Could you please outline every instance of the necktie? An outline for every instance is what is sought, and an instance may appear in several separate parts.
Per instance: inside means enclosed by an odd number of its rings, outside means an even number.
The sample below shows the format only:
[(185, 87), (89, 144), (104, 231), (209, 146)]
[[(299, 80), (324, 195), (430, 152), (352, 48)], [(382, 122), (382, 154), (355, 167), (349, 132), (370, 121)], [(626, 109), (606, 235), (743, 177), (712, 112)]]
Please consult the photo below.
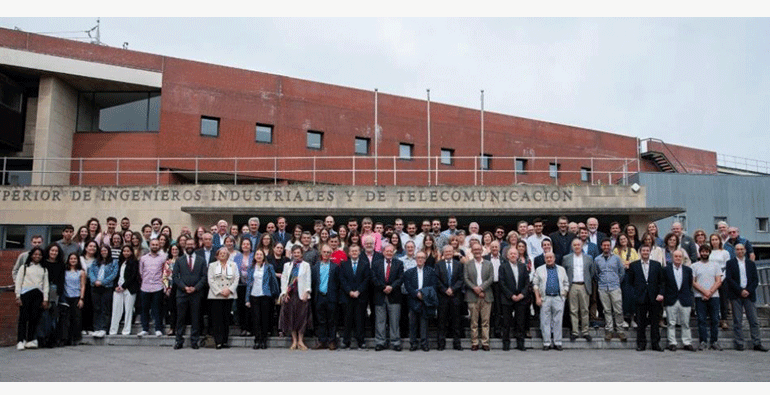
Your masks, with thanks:
[(190, 256), (188, 256), (188, 263), (191, 273), (193, 270), (193, 266), (192, 257)]
[(391, 262), (390, 260), (387, 260), (387, 267), (385, 277), (386, 282), (387, 282), (390, 276)]
[(452, 274), (451, 261), (447, 260), (446, 262), (447, 266), (447, 283), (450, 283)]
[(357, 261), (354, 261), (353, 264), (352, 269), (353, 267), (353, 274), (355, 275), (357, 268)]

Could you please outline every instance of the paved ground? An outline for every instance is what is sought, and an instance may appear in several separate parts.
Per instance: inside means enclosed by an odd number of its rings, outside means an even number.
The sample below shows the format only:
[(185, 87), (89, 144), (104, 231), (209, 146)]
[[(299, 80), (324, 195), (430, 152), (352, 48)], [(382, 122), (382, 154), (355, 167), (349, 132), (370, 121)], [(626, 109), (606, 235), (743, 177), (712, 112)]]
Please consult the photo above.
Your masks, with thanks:
[[(16, 351), (14, 347), (0, 348), (0, 381), (292, 381), (582, 381), (770, 381), (770, 353), (726, 351), (721, 352), (709, 351), (693, 353), (683, 351), (658, 353), (650, 351), (640, 352), (629, 350), (566, 350), (562, 352), (534, 350), (523, 352), (494, 350), (490, 352), (452, 351), (409, 352), (375, 351), (293, 351), (277, 348), (257, 351), (245, 348), (222, 350), (207, 349), (193, 350), (187, 348), (175, 351), (168, 347), (80, 346), (45, 350)], [(260, 368), (243, 369), (248, 363)], [(289, 373), (287, 366), (295, 367)], [(44, 365), (45, 376), (40, 374)], [(211, 369), (219, 365), (223, 369)]]

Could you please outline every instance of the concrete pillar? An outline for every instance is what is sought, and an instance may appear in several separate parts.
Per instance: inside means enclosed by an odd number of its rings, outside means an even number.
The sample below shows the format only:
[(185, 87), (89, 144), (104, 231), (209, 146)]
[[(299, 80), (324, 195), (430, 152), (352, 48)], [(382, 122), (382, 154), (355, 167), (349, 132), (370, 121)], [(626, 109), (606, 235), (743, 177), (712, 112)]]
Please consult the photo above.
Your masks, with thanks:
[(69, 185), (71, 164), (69, 160), (43, 160), (49, 158), (68, 158), (72, 156), (73, 135), (76, 129), (77, 103), (78, 96), (77, 91), (61, 80), (53, 76), (43, 76), (40, 80), (34, 141), (32, 185)]

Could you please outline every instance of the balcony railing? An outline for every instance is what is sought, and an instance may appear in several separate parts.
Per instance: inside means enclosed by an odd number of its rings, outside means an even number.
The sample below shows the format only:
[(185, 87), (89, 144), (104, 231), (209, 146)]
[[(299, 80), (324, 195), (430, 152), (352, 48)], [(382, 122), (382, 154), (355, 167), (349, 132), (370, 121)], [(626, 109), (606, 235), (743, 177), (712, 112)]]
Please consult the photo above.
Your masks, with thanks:
[[(124, 158), (29, 158), (7, 157), (2, 160), (2, 185), (13, 185), (10, 175), (29, 180), (32, 185), (157, 185), (188, 183), (224, 183), (228, 184), (297, 182), (362, 185), (444, 185), (577, 184), (627, 184), (629, 175), (639, 172), (640, 164), (638, 158), (550, 157), (516, 156), (483, 158), (490, 168), (482, 169), (482, 156), (452, 157), (447, 164), (439, 156), (402, 158), (397, 156), (305, 156), (301, 157), (218, 157)], [(14, 170), (13, 161), (33, 161), (33, 170), (19, 170), (17, 165)], [(517, 163), (524, 166), (523, 170), (516, 171)]]
[(756, 173), (766, 174), (770, 174), (770, 161), (766, 161), (753, 159), (742, 157), (721, 154), (717, 154), (717, 166), (722, 167), (740, 170)]

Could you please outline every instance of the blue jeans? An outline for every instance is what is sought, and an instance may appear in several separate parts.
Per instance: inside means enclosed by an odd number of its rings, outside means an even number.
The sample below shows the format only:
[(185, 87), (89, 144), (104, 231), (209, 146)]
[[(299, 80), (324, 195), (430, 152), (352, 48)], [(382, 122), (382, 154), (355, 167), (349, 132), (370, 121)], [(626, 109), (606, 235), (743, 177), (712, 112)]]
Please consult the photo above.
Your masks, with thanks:
[[(720, 316), (720, 297), (715, 298), (711, 298), (705, 301), (701, 298), (695, 298), (695, 304), (698, 322), (699, 341), (704, 343), (708, 340), (710, 344), (716, 343), (718, 339), (718, 324)], [(708, 331), (710, 328), (711, 336), (709, 340), (708, 336)]]
[(142, 307), (141, 322), (143, 331), (149, 332), (149, 319), (150, 311), (152, 308), (152, 318), (154, 323), (155, 331), (163, 331), (163, 323), (161, 319), (160, 309), (164, 292), (162, 291), (150, 292), (141, 292)]

